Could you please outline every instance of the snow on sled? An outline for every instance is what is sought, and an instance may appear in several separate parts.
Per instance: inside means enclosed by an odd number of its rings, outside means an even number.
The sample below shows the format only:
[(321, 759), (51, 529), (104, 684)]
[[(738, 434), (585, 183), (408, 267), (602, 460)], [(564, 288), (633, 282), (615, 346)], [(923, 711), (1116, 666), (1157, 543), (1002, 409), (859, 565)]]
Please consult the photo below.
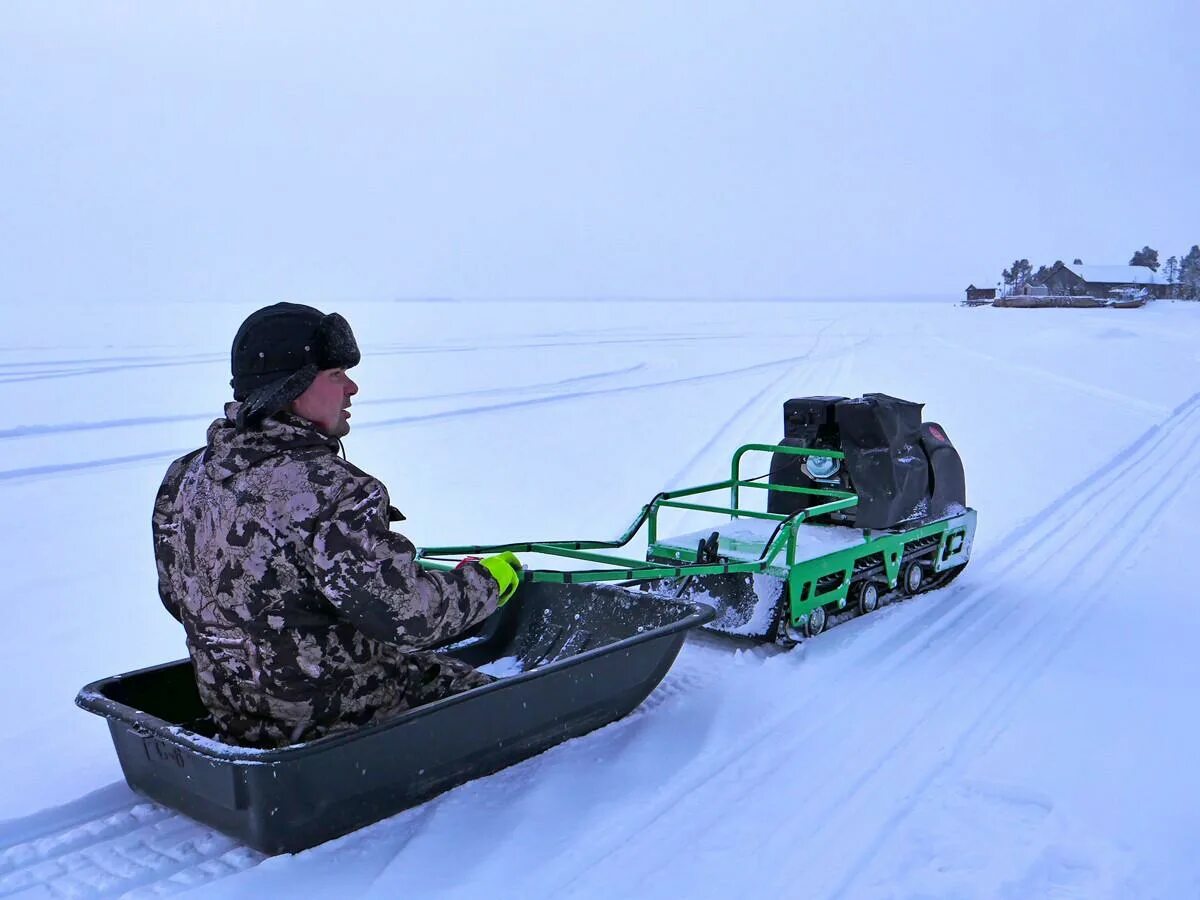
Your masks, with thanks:
[(105, 717), (126, 779), (131, 788), (266, 853), (297, 852), (403, 810), (466, 781), (489, 774), (624, 716), (643, 701), (669, 670), (690, 628), (712, 619), (713, 609), (700, 603), (652, 597), (617, 585), (525, 584), (505, 607), (443, 651), (501, 677), (491, 684), (404, 712), (383, 722), (277, 750), (246, 749), (220, 741), (197, 693), (191, 661), (183, 660), (104, 679), (85, 686), (75, 700), (81, 708)]

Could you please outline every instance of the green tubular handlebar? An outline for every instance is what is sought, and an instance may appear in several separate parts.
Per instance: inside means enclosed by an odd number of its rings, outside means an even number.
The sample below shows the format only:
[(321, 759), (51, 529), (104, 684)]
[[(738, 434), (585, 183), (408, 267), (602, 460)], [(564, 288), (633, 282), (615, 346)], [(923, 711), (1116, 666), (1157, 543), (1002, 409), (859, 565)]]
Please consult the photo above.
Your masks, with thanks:
[(755, 487), (782, 490), (791, 493), (828, 493), (844, 499), (853, 497), (857, 503), (856, 495), (846, 492), (827, 492), (820, 489), (803, 488), (780, 485), (760, 484), (755, 481), (742, 481), (741, 476), (741, 460), (747, 452), (766, 452), (797, 456), (814, 456), (835, 459), (845, 459), (845, 454), (839, 451), (804, 448), (765, 444), (744, 444), (736, 450), (731, 461), (731, 477), (730, 481), (732, 514), (735, 519), (739, 512), (739, 487)]
[[(525, 568), (520, 576), (525, 580), (536, 582), (575, 583), (607, 581), (652, 580), (711, 574), (764, 572), (784, 553), (789, 567), (795, 563), (796, 527), (806, 519), (856, 505), (859, 497), (851, 492), (776, 484), (741, 478), (741, 460), (747, 452), (781, 453), (798, 456), (815, 456), (844, 459), (842, 452), (764, 444), (746, 444), (735, 450), (731, 465), (731, 479), (658, 494), (640, 510), (639, 514), (620, 536), (610, 541), (575, 540), (433, 547), (418, 550), (417, 559), (426, 569), (452, 570), (458, 562), (436, 559), (443, 556), (483, 555), (510, 551), (516, 553), (533, 553), (602, 564), (606, 568), (571, 571)], [(617, 550), (627, 545), (645, 525), (650, 545), (657, 541), (658, 511), (662, 508), (707, 512), (725, 515), (778, 521), (779, 525), (758, 560), (728, 564), (689, 563), (672, 566), (625, 558), (592, 551)], [(739, 489), (745, 487), (831, 498), (825, 502), (789, 515), (739, 508)], [(676, 498), (691, 497), (730, 489), (730, 507), (680, 501)]]

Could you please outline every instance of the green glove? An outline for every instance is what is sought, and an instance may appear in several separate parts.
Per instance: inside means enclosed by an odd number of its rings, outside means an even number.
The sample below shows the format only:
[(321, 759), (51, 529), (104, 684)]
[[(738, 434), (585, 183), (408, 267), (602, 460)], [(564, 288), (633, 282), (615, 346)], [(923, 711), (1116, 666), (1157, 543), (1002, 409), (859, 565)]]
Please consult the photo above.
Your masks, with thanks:
[(486, 568), (499, 585), (499, 606), (503, 606), (515, 593), (519, 585), (522, 565), (518, 558), (510, 551), (505, 551), (499, 554), (481, 559), (478, 563)]

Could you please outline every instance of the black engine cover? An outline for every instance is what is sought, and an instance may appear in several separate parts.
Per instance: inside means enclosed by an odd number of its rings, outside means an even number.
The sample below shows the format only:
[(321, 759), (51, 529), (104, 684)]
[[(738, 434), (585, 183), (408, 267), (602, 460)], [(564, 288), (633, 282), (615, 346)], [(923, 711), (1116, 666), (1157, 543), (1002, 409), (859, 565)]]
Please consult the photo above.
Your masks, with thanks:
[[(846, 464), (835, 477), (815, 481), (804, 469), (805, 458), (776, 453), (772, 456), (770, 481), (774, 484), (847, 490), (859, 494), (858, 506), (821, 517), (826, 521), (868, 529), (905, 527), (951, 515), (965, 507), (965, 478), (960, 457), (939, 424), (921, 422), (922, 404), (874, 393), (855, 399), (840, 397), (793, 398), (784, 403), (785, 423), (783, 445), (844, 451)], [(819, 496), (769, 491), (767, 511), (788, 514), (825, 502)]]
[(923, 518), (928, 514), (929, 464), (920, 443), (921, 405), (882, 394), (868, 394), (860, 399), (843, 401), (837, 405), (837, 419), (851, 482), (860, 499), (855, 511), (855, 525), (865, 529), (882, 529)]
[(936, 518), (958, 513), (966, 508), (965, 472), (959, 454), (940, 425), (932, 421), (921, 424), (921, 444), (931, 465), (932, 484), (929, 517)]

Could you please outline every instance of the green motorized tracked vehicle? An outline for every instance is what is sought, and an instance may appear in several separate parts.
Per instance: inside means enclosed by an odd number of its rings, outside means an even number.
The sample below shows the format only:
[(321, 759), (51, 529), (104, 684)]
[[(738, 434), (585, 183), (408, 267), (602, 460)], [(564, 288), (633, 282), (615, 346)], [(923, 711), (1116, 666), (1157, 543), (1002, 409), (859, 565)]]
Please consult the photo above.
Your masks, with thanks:
[[(965, 481), (959, 456), (938, 424), (920, 422), (921, 405), (873, 393), (860, 398), (810, 397), (785, 402), (785, 438), (782, 444), (746, 444), (734, 452), (729, 480), (657, 494), (620, 536), (612, 541), (556, 541), (432, 548), (420, 551), (423, 565), (443, 569), (456, 563), (447, 557), (505, 551), (552, 556), (584, 569), (526, 567), (522, 577), (530, 582), (573, 583), (612, 581), (641, 584), (643, 589), (714, 605), (717, 617), (704, 627), (727, 634), (788, 644), (814, 636), (841, 619), (870, 612), (890, 600), (943, 586), (959, 574), (970, 558), (977, 513), (965, 505)], [(717, 517), (708, 527), (667, 538), (660, 536), (660, 515), (669, 509)], [(743, 477), (743, 459), (749, 454), (771, 454), (770, 476)], [(612, 553), (631, 544), (644, 526), (648, 532), (645, 559), (629, 559)], [(767, 492), (766, 510), (744, 502), (757, 491)], [(698, 501), (728, 491), (728, 505)]]

